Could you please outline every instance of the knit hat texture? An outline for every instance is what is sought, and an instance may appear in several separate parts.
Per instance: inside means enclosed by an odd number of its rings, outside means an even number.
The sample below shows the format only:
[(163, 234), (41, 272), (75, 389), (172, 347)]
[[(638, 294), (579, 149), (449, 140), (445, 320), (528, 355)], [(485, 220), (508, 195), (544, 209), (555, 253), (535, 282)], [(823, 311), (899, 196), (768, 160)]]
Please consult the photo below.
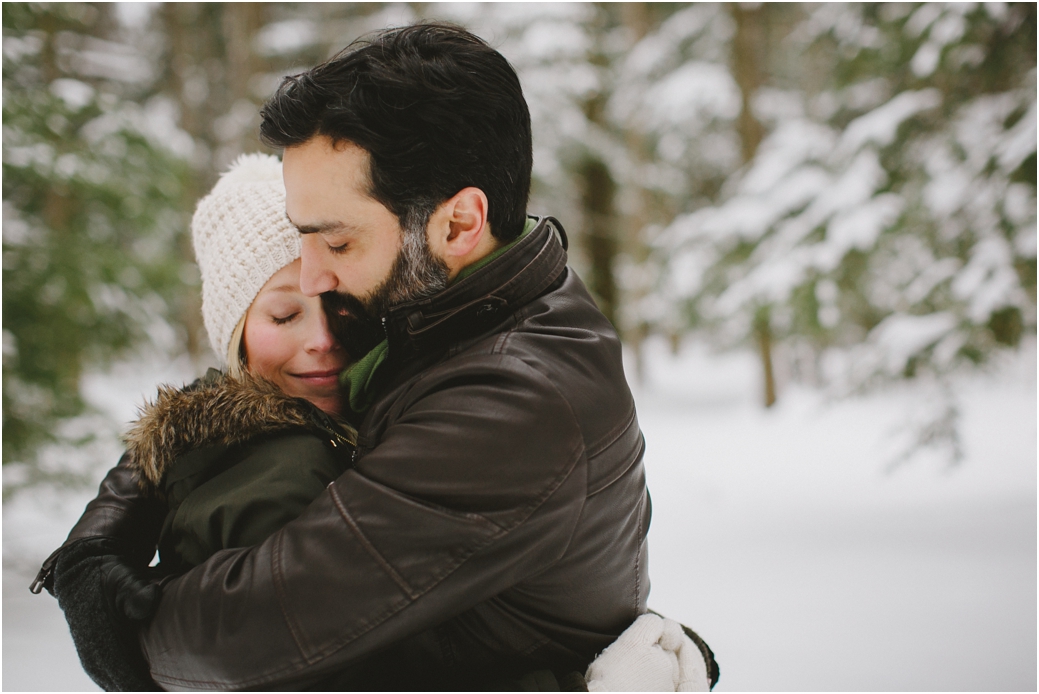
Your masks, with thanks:
[(193, 246), (201, 275), (203, 320), (213, 349), (220, 362), (224, 363), (233, 331), (265, 283), (280, 269), (301, 256), (301, 242), (299, 233), (286, 217), (284, 188), (281, 162), (274, 156), (256, 153), (241, 155), (221, 177), (211, 192), (198, 203), (192, 222)]

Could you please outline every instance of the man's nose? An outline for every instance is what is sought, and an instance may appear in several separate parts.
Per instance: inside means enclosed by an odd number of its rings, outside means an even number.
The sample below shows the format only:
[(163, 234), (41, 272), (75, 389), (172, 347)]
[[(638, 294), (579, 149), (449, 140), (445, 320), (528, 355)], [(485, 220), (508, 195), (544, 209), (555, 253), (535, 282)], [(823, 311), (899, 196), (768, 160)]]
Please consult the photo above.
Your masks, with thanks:
[(325, 292), (335, 290), (338, 285), (338, 279), (331, 267), (327, 265), (327, 248), (320, 248), (326, 245), (316, 234), (303, 235), (301, 253), (300, 286), (301, 291), (305, 296), (315, 297)]

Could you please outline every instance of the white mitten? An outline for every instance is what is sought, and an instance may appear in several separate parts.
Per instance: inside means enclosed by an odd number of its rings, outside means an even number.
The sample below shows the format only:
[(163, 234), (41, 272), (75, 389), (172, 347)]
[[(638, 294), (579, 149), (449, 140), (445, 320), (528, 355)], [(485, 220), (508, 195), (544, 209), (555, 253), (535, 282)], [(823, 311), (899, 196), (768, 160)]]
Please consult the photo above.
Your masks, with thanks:
[(704, 659), (698, 647), (684, 633), (679, 623), (653, 614), (646, 614), (640, 617), (591, 663), (585, 676), (589, 692), (627, 691), (709, 691), (709, 680)]

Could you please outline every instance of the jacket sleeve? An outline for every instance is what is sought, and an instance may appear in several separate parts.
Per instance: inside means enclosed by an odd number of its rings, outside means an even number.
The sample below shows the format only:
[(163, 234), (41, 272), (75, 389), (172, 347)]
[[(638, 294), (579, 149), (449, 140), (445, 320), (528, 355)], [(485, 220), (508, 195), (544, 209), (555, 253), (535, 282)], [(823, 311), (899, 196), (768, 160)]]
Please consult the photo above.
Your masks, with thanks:
[(166, 510), (165, 504), (154, 495), (145, 493), (138, 484), (136, 476), (129, 464), (128, 454), (124, 453), (117, 465), (110, 470), (100, 484), (98, 495), (88, 503), (82, 515), (70, 532), (65, 542), (48, 557), (31, 589), (36, 593), (41, 586), (53, 592), (53, 573), (58, 557), (72, 544), (95, 538), (106, 538), (116, 540), (132, 561), (142, 566), (147, 565), (155, 554), (158, 538)]
[(374, 449), (335, 482), (300, 516), (255, 548), (221, 551), (206, 562), (165, 585), (158, 613), (140, 637), (154, 679), (164, 687), (182, 689), (269, 689), (305, 686), (344, 669), (379, 649), (438, 624), (494, 596), (550, 565), (564, 553), (583, 507), (587, 484), (587, 464), (581, 432), (567, 401), (544, 376), (514, 357), (492, 355), (466, 359), (464, 367), (441, 367), (415, 383)]

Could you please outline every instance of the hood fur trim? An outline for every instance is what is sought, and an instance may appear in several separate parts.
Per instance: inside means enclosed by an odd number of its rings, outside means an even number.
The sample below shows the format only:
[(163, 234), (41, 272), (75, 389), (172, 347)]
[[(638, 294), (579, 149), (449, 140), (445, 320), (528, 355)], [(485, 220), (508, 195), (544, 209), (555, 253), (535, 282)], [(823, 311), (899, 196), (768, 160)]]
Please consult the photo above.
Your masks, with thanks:
[(130, 464), (139, 473), (142, 484), (148, 482), (157, 487), (168, 467), (176, 457), (190, 450), (209, 445), (232, 445), (242, 443), (257, 436), (295, 427), (315, 428), (314, 416), (316, 409), (307, 401), (289, 396), (269, 380), (247, 376), (240, 380), (224, 376), (216, 381), (204, 380), (185, 390), (162, 384), (154, 402), (147, 402), (139, 411), (139, 417), (124, 437), (131, 460)]

